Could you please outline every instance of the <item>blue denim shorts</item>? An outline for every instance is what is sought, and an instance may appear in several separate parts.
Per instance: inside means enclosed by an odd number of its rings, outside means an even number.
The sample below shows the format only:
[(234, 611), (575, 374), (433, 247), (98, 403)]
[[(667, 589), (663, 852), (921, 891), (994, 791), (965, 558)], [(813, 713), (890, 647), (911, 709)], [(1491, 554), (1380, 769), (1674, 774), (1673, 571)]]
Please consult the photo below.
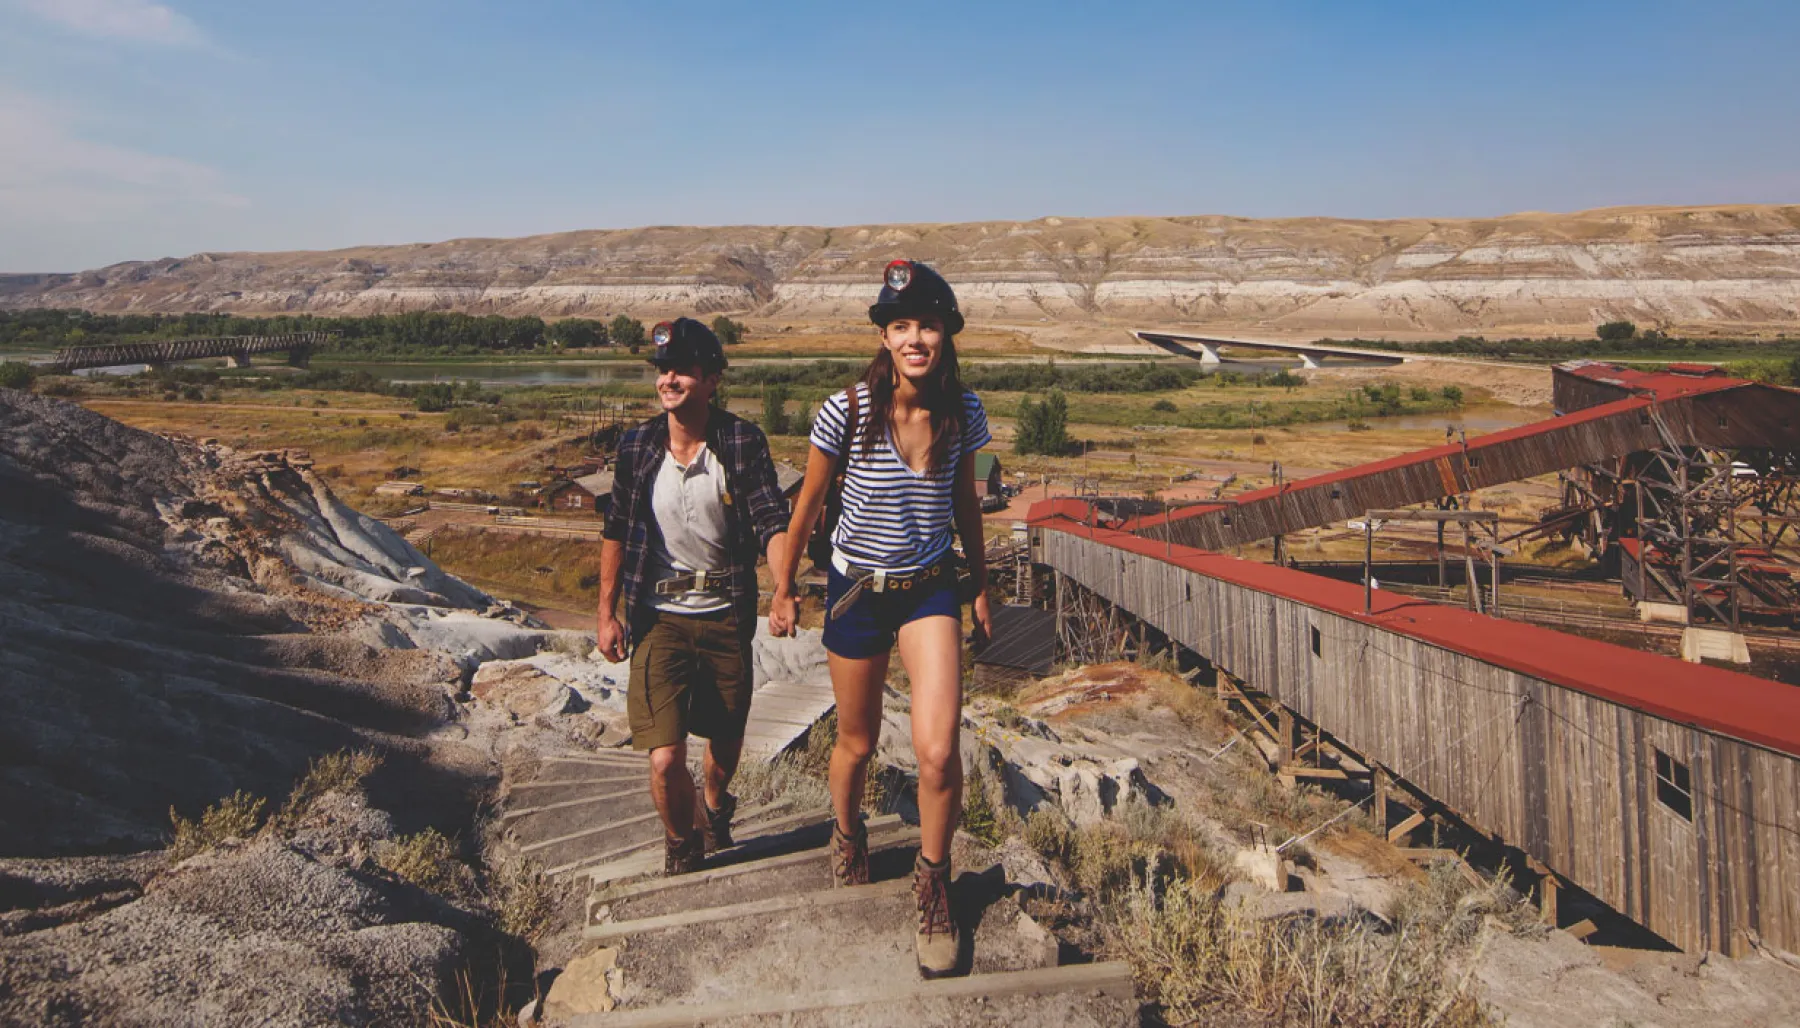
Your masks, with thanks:
[[(961, 619), (954, 574), (939, 575), (930, 586), (921, 590), (874, 592), (866, 588), (848, 610), (838, 617), (827, 616), (822, 642), (829, 652), (844, 658), (863, 659), (887, 653), (894, 646), (899, 628), (906, 623), (926, 617), (941, 615)], [(852, 581), (834, 568), (829, 573), (826, 608), (828, 612), (849, 587)]]

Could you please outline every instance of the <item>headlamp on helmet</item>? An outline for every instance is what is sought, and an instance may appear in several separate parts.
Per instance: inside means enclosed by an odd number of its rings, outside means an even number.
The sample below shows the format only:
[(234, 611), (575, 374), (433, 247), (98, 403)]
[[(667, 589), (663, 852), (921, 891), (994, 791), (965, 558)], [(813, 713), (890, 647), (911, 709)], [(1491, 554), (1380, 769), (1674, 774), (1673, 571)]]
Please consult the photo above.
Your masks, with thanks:
[(652, 341), (656, 347), (665, 347), (670, 343), (673, 333), (673, 326), (671, 322), (665, 321), (656, 325), (652, 332)]
[(911, 283), (913, 276), (913, 266), (911, 260), (899, 259), (888, 263), (884, 273), (884, 281), (887, 287), (897, 292), (904, 291)]

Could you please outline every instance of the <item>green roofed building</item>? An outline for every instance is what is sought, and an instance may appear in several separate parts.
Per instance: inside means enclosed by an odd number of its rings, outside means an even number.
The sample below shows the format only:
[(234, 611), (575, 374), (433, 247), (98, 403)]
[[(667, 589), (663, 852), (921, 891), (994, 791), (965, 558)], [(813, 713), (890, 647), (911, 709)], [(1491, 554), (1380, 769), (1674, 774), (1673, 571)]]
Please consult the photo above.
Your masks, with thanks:
[(1004, 496), (1003, 475), (998, 455), (992, 452), (982, 451), (976, 454), (975, 467), (976, 488), (979, 496)]

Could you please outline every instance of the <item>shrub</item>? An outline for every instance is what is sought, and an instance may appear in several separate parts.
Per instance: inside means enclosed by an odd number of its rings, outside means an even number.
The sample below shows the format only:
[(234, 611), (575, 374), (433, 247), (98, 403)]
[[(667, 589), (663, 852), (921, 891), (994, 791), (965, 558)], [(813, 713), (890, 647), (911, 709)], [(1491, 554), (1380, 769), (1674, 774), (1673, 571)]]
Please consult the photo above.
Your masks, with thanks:
[(1176, 405), (1165, 397), (1164, 399), (1159, 399), (1152, 403), (1150, 409), (1154, 411), (1168, 413), (1175, 413), (1178, 409)]
[(440, 412), (448, 408), (454, 400), (455, 388), (451, 383), (425, 383), (415, 387), (413, 393), (413, 403), (419, 412)]
[(531, 941), (539, 939), (550, 925), (562, 898), (563, 887), (545, 874), (541, 865), (527, 858), (499, 864), (490, 880), (490, 901), (500, 928), (509, 934)]
[(367, 777), (381, 765), (381, 757), (372, 751), (339, 751), (312, 760), (306, 773), (295, 786), (274, 820), (283, 831), (290, 831), (310, 813), (315, 803), (329, 792), (349, 793), (361, 790)]
[(747, 327), (721, 314), (714, 319), (711, 325), (712, 330), (724, 346), (732, 346), (740, 343), (747, 333)]
[(992, 803), (985, 776), (978, 773), (969, 776), (964, 784), (962, 815), (960, 829), (989, 848), (999, 845), (1004, 836), (996, 810)]
[(198, 821), (187, 821), (171, 808), (172, 839), (169, 848), (170, 859), (176, 863), (209, 849), (229, 839), (247, 839), (253, 836), (261, 825), (266, 799), (241, 791), (237, 791), (204, 811)]
[(468, 895), (470, 870), (458, 858), (453, 843), (434, 829), (428, 828), (419, 833), (382, 842), (375, 850), (376, 863), (395, 877), (428, 891), (451, 897)]
[(0, 388), (23, 390), (30, 389), (37, 377), (35, 368), (25, 362), (7, 361), (0, 364)]
[(1021, 399), (1015, 432), (1015, 451), (1021, 454), (1061, 455), (1068, 451), (1070, 443), (1067, 433), (1067, 399), (1060, 389), (1054, 389), (1042, 403), (1035, 403), (1028, 397)]
[(1024, 839), (1030, 848), (1048, 860), (1063, 863), (1070, 861), (1074, 843), (1074, 829), (1067, 817), (1054, 807), (1046, 805), (1032, 812), (1026, 820)]
[(1634, 338), (1637, 334), (1637, 329), (1634, 323), (1622, 319), (1601, 324), (1596, 330), (1597, 339), (1608, 342), (1623, 342)]
[(1443, 386), (1440, 392), (1442, 397), (1452, 403), (1460, 406), (1463, 402), (1464, 398), (1464, 392), (1460, 387), (1452, 384)]
[(763, 388), (761, 426), (765, 434), (770, 437), (786, 435), (790, 432), (790, 422), (786, 407), (789, 396), (787, 386), (780, 384), (769, 384)]

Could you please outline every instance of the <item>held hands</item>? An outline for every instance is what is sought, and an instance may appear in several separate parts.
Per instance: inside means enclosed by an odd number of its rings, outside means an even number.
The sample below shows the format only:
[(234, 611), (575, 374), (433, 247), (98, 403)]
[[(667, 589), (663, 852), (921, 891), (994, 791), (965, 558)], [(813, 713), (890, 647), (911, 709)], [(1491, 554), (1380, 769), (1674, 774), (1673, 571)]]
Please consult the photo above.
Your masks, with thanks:
[(790, 591), (777, 587), (771, 600), (768, 621), (770, 634), (776, 638), (794, 636), (796, 629), (798, 612), (796, 599)]
[(626, 635), (623, 627), (611, 612), (601, 612), (597, 619), (596, 645), (601, 654), (609, 661), (615, 663), (623, 661), (626, 657)]

